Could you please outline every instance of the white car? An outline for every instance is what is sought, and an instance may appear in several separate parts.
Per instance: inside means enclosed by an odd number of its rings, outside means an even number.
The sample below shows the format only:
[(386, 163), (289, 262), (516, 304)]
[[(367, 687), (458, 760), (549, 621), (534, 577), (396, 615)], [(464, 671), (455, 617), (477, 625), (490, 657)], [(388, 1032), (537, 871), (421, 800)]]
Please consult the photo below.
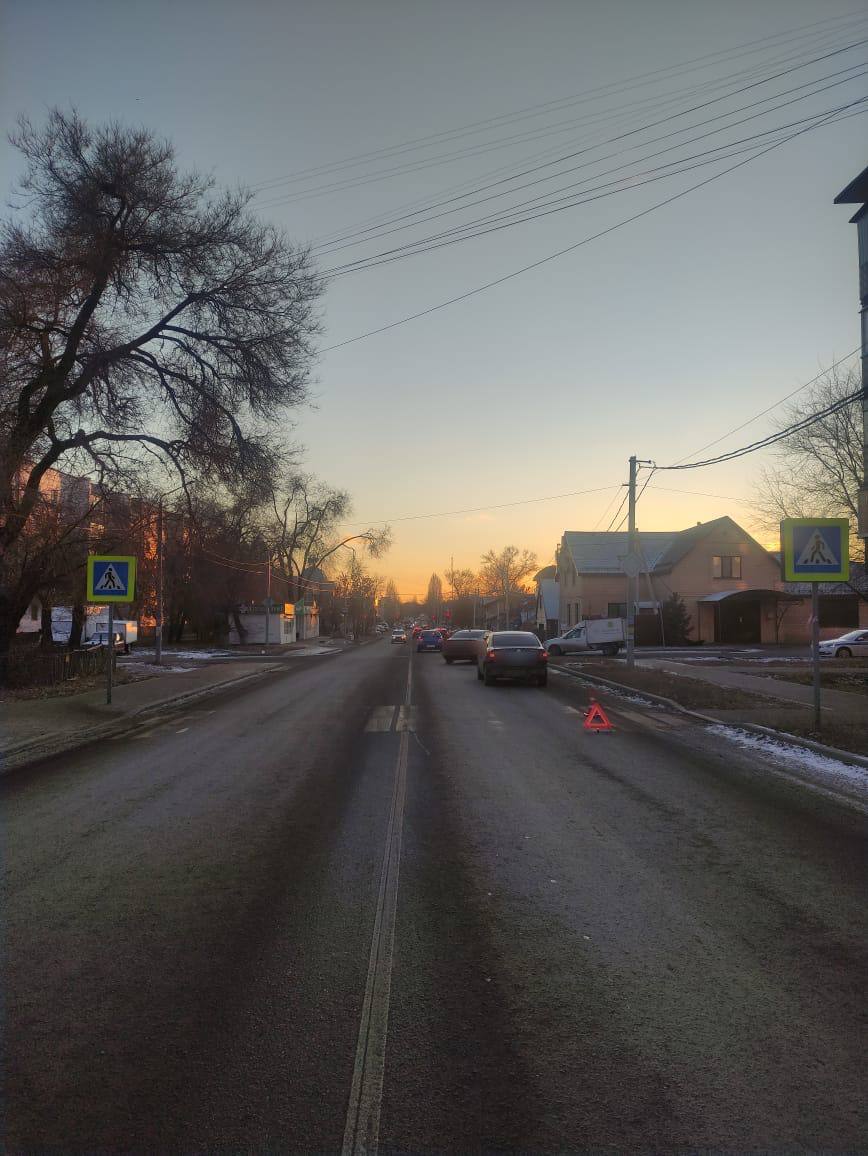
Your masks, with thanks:
[(856, 656), (868, 656), (868, 630), (861, 629), (849, 632), (835, 639), (822, 641), (819, 645), (819, 651), (821, 655), (848, 658)]
[(391, 643), (406, 643), (407, 637), (405, 630), (401, 628), (397, 628), (392, 631), (391, 638)]

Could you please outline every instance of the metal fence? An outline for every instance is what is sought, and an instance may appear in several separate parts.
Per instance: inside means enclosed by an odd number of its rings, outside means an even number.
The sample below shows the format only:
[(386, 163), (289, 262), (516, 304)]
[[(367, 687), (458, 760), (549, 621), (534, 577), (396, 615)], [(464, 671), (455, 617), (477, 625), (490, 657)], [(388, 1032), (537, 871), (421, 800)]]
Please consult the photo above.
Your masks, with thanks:
[(45, 652), (30, 646), (13, 649), (9, 656), (6, 671), (6, 683), (11, 687), (51, 686), (83, 676), (100, 674), (105, 671), (110, 652), (106, 646), (84, 650)]

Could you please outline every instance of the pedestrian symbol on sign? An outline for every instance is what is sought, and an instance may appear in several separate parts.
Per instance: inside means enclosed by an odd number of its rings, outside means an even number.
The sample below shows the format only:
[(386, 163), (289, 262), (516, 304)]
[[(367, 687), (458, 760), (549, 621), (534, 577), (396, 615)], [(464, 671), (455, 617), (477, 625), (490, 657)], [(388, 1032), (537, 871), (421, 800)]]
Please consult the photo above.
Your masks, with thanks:
[(798, 566), (815, 565), (827, 566), (837, 565), (839, 561), (833, 553), (820, 530), (816, 528), (800, 555), (798, 561)]
[(113, 565), (109, 564), (105, 569), (95, 585), (94, 590), (100, 593), (117, 593), (124, 592), (127, 584), (121, 581)]

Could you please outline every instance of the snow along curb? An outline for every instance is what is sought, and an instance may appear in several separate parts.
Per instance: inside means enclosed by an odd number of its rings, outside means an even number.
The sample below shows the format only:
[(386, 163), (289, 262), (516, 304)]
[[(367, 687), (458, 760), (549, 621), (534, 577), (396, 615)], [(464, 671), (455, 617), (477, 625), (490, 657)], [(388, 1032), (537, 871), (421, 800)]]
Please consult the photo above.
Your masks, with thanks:
[(0, 751), (0, 776), (46, 758), (75, 750), (99, 740), (117, 737), (133, 729), (147, 715), (217, 693), (263, 677), (275, 668), (270, 666), (231, 680), (192, 690), (154, 702), (128, 713), (114, 722), (99, 724), (62, 734), (56, 734), (10, 746)]
[(627, 692), (632, 695), (646, 698), (652, 703), (661, 704), (680, 713), (710, 724), (744, 730), (764, 737), (776, 739), (782, 742), (864, 768), (868, 768), (868, 758), (855, 753), (833, 747), (805, 738), (754, 723), (726, 721), (691, 710), (671, 699), (596, 676), (557, 668), (570, 677), (607, 688), (620, 693)]

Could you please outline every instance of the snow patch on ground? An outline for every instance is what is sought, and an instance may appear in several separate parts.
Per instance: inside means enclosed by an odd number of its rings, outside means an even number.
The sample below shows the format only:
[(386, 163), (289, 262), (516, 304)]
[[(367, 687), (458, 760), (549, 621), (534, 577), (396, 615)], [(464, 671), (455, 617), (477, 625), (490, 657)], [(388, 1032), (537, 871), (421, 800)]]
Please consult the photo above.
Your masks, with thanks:
[(324, 645), (318, 645), (296, 650), (288, 651), (281, 657), (305, 657), (315, 655), (330, 654), (334, 654), (339, 652), (337, 647)]
[(182, 673), (195, 669), (194, 666), (171, 665), (165, 664), (157, 665), (153, 663), (146, 663), (135, 661), (119, 662), (117, 666), (133, 679), (139, 679), (167, 673)]
[(821, 778), (831, 785), (845, 783), (851, 787), (856, 786), (868, 797), (868, 768), (846, 763), (841, 760), (806, 748), (794, 746), (784, 742), (721, 724), (708, 727), (708, 733), (718, 735), (744, 748), (767, 756), (787, 766), (803, 771), (808, 771)]

